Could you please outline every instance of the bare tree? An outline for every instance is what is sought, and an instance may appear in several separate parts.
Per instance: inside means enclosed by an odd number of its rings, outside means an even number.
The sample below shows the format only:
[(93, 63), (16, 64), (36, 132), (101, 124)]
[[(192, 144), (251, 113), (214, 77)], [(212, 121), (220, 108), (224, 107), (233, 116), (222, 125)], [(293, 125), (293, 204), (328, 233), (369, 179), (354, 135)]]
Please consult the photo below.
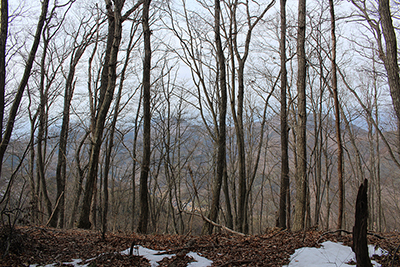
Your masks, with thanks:
[(278, 226), (284, 229), (288, 228), (287, 227), (286, 222), (287, 199), (287, 195), (291, 192), (289, 192), (289, 167), (288, 144), (287, 99), (286, 95), (287, 93), (287, 80), (286, 57), (286, 0), (280, 0), (280, 19), (281, 23), (280, 34), (280, 48), (281, 70), (281, 91), (280, 108), (281, 106), (280, 115), (280, 122), (281, 128), (280, 132), (281, 138), (281, 176), (280, 191), (279, 214)]
[[(47, 187), (46, 164), (51, 158), (54, 153), (49, 153), (47, 158), (49, 123), (50, 108), (56, 97), (60, 86), (57, 82), (56, 78), (62, 66), (69, 51), (62, 55), (55, 58), (57, 48), (55, 46), (53, 42), (60, 30), (65, 19), (66, 15), (71, 7), (72, 2), (68, 2), (64, 5), (59, 5), (55, 2), (49, 13), (50, 13), (45, 23), (44, 28), (42, 33), (43, 47), (39, 68), (40, 68), (39, 83), (38, 87), (39, 91), (38, 121), (37, 144), (37, 169), (38, 183), (40, 183), (40, 188), (41, 196), (43, 196), (50, 225), (55, 228), (57, 222), (52, 220), (54, 213)], [(66, 7), (65, 11), (61, 11), (62, 7)], [(61, 16), (57, 16), (61, 12)]]
[(109, 130), (108, 144), (107, 145), (105, 159), (104, 167), (103, 188), (103, 200), (102, 227), (102, 238), (105, 239), (105, 234), (107, 230), (108, 202), (108, 181), (110, 169), (111, 155), (114, 146), (114, 142), (117, 120), (119, 115), (121, 111), (121, 100), (124, 82), (126, 77), (126, 73), (132, 50), (137, 42), (133, 40), (137, 29), (137, 23), (133, 22), (131, 26), (131, 30), (124, 63), (122, 70), (121, 69), (120, 81), (114, 107), (114, 112)]
[(85, 32), (82, 37), (82, 41), (78, 44), (78, 39), (81, 30), (87, 22), (83, 21), (79, 26), (73, 41), (73, 46), (71, 49), (69, 68), (65, 83), (64, 94), (64, 103), (59, 145), (58, 154), (58, 158), (56, 170), (57, 192), (56, 200), (59, 199), (59, 205), (55, 207), (52, 219), (50, 222), (51, 226), (55, 227), (58, 220), (58, 226), (63, 229), (64, 225), (64, 217), (65, 195), (66, 178), (67, 174), (66, 168), (67, 164), (67, 144), (69, 128), (71, 102), (74, 92), (75, 86), (74, 81), (76, 68), (83, 54), (88, 46), (92, 42), (92, 38), (96, 31), (94, 28), (98, 25), (96, 24)]
[(82, 168), (81, 163), (80, 155), (86, 140), (91, 132), (87, 131), (84, 135), (81, 140), (78, 144), (77, 148), (75, 151), (75, 157), (74, 157), (76, 164), (77, 169), (76, 172), (76, 180), (74, 194), (74, 199), (72, 208), (71, 215), (68, 227), (73, 228), (75, 221), (76, 216), (83, 188), (82, 189), (83, 182), (88, 165), (88, 163), (86, 163)]
[(337, 226), (338, 230), (342, 228), (343, 221), (344, 205), (344, 195), (343, 172), (343, 150), (341, 133), (340, 118), (340, 112), (337, 82), (336, 57), (336, 34), (335, 30), (336, 26), (335, 12), (333, 0), (329, 0), (330, 11), (331, 17), (331, 34), (332, 46), (331, 53), (332, 75), (332, 89), (334, 101), (335, 110), (335, 114), (336, 140), (338, 148), (337, 152), (338, 162), (337, 166), (338, 170), (337, 175), (338, 173), (339, 201), (339, 205)]
[[(220, 193), (224, 175), (226, 176), (226, 124), (227, 102), (227, 94), (226, 75), (225, 58), (222, 46), (220, 31), (220, 25), (221, 9), (219, 0), (215, 0), (214, 5), (215, 5), (214, 20), (214, 26), (215, 40), (217, 52), (218, 77), (218, 87), (220, 91), (219, 98), (219, 116), (217, 150), (217, 164), (216, 177), (214, 181), (211, 208), (209, 217), (211, 221), (216, 222), (218, 215), (220, 203)], [(207, 222), (204, 229), (204, 232), (211, 234), (213, 230), (213, 225)]]
[[(250, 15), (250, 9), (249, 2), (246, 3), (245, 8), (247, 16), (247, 32), (245, 32), (245, 38), (244, 47), (240, 50), (238, 41), (239, 25), (237, 18), (238, 9), (240, 3), (236, 0), (230, 6), (231, 26), (233, 30), (231, 34), (229, 42), (232, 63), (235, 57), (238, 63), (237, 72), (238, 85), (237, 98), (237, 103), (235, 103), (235, 97), (236, 95), (234, 83), (231, 86), (231, 104), (233, 119), (235, 124), (238, 152), (239, 169), (238, 180), (239, 189), (238, 204), (238, 210), (236, 224), (237, 231), (242, 232), (248, 232), (248, 225), (246, 213), (246, 197), (248, 194), (246, 187), (246, 164), (245, 139), (243, 123), (244, 93), (245, 86), (244, 82), (245, 64), (248, 58), (252, 34), (255, 27), (271, 7), (275, 4), (275, 0), (271, 1), (262, 11), (258, 16)], [(235, 72), (234, 67), (232, 67), (232, 71)], [(233, 72), (232, 77), (236, 76)], [(242, 53), (239, 51), (243, 50)]]
[(150, 142), (151, 134), (151, 83), (150, 79), (151, 65), (151, 31), (149, 25), (149, 12), (151, 0), (144, 0), (143, 5), (142, 18), (142, 22), (144, 41), (144, 48), (145, 54), (143, 64), (143, 79), (142, 83), (143, 87), (143, 99), (142, 97), (143, 105), (143, 156), (140, 177), (140, 216), (137, 231), (140, 233), (147, 233), (148, 231), (149, 212), (148, 189), (147, 185), (150, 168), (151, 146)]
[(381, 21), (383, 35), (385, 39), (386, 47), (386, 54), (381, 54), (382, 59), (384, 63), (388, 76), (388, 81), (391, 95), (395, 112), (398, 119), (400, 120), (400, 84), (399, 69), (397, 57), (397, 41), (390, 10), (389, 0), (379, 0), (379, 13)]
[[(42, 30), (45, 22), (49, 4), (49, 0), (43, 0), (41, 7), (41, 12), (36, 29), (32, 46), (25, 67), (24, 72), (15, 95), (14, 101), (11, 106), (6, 128), (1, 130), (3, 134), (1, 138), (0, 149), (0, 177), (3, 163), (4, 155), (8, 146), (10, 139), (14, 126), (16, 116), (22, 99), (23, 93), (28, 82), (33, 64), (35, 57), (40, 41)], [(0, 109), (4, 115), (4, 102)], [(0, 98), (4, 99), (3, 93)], [(3, 11), (3, 2), (1, 8)], [(3, 12), (1, 20), (3, 21)], [(8, 8), (5, 4), (4, 8)]]
[(306, 199), (306, 194), (308, 185), (307, 178), (307, 166), (306, 123), (307, 119), (306, 102), (306, 64), (307, 66), (305, 51), (306, 14), (306, 0), (299, 0), (298, 11), (297, 51), (298, 65), (297, 87), (298, 95), (297, 94), (298, 102), (298, 123), (296, 131), (297, 141), (296, 139), (297, 153), (296, 186), (296, 197), (293, 230), (298, 231), (303, 230), (305, 225)]
[[(1, 0), (0, 15), (1, 13), (0, 22), (0, 129), (3, 129), (4, 112), (5, 104), (5, 96), (6, 74), (6, 49), (8, 30), (8, 0)], [(2, 137), (0, 136), (0, 142)]]
[(122, 22), (135, 10), (143, 3), (140, 1), (127, 11), (125, 15), (122, 15), (122, 9), (125, 3), (125, 0), (118, 0), (113, 2), (110, 0), (106, 0), (107, 15), (108, 21), (108, 29), (107, 48), (110, 48), (105, 54), (102, 76), (99, 100), (99, 108), (95, 120), (95, 125), (93, 129), (92, 144), (90, 155), (88, 174), (80, 217), (78, 224), (79, 228), (87, 229), (91, 227), (91, 223), (89, 219), (91, 202), (95, 185), (97, 175), (100, 149), (102, 143), (104, 127), (108, 112), (110, 106), (113, 98), (117, 76), (116, 71), (119, 48), (122, 36)]

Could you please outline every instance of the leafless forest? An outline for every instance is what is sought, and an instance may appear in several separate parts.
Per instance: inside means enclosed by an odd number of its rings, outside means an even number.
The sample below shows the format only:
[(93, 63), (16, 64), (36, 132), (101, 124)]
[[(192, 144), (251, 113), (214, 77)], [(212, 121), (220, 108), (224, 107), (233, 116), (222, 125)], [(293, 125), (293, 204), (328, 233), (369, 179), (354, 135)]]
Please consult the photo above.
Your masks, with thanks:
[(369, 180), (369, 229), (380, 232), (399, 230), (400, 212), (400, 88), (397, 39), (400, 23), (399, 2), (386, 0), (309, 1), (205, 0), (103, 0), (1, 0), (0, 67), (0, 167), (0, 220), (3, 225), (45, 225), (53, 227), (95, 229), (105, 233), (111, 231), (132, 231), (143, 233), (211, 234), (222, 226), (241, 233), (258, 234), (274, 226), (296, 230), (310, 229), (352, 229), (357, 189), (365, 178)]

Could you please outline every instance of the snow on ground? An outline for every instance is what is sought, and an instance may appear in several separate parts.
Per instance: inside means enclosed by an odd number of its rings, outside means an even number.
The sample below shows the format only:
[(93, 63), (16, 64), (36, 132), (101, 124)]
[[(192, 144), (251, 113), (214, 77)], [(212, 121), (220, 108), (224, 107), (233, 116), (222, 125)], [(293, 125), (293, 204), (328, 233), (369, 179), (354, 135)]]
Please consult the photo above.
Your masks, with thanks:
[[(355, 255), (351, 248), (342, 244), (329, 241), (324, 242), (320, 248), (310, 247), (305, 247), (296, 249), (295, 253), (290, 256), (290, 263), (286, 266), (295, 267), (330, 267), (334, 266), (349, 267), (354, 267), (354, 265), (346, 264), (355, 260)], [(382, 255), (386, 252), (378, 247), (377, 251), (373, 245), (368, 245), (370, 258), (374, 255)], [(373, 266), (380, 266), (379, 264), (372, 260)]]
[[(175, 255), (173, 254), (171, 254), (155, 255), (160, 252), (165, 252), (163, 251), (158, 251), (150, 249), (140, 246), (136, 246), (134, 251), (133, 254), (137, 256), (142, 256), (147, 259), (149, 260), (151, 266), (158, 266), (157, 262), (162, 260), (164, 258), (170, 258)], [(130, 251), (130, 249), (128, 249), (123, 251), (120, 253), (124, 255), (129, 255)]]
[[(149, 260), (151, 267), (159, 266), (157, 262), (162, 260), (164, 257), (170, 258), (176, 255), (172, 254), (167, 254), (157, 255), (158, 253), (162, 253), (166, 251), (159, 251), (150, 249), (140, 246), (136, 246), (134, 251), (134, 255), (138, 256), (142, 256)], [(212, 265), (212, 261), (205, 258), (199, 255), (198, 253), (191, 252), (186, 255), (191, 256), (195, 261), (188, 264), (188, 266), (193, 267), (208, 267)], [(66, 262), (63, 264), (71, 265), (75, 267), (87, 267), (90, 265), (90, 261), (95, 258), (87, 260), (89, 262), (81, 266), (82, 260), (80, 259), (75, 259), (71, 262)], [(123, 255), (129, 255), (130, 251), (130, 248), (120, 252)], [(55, 267), (58, 263), (50, 264), (43, 266), (46, 267)], [(40, 267), (36, 265), (31, 265), (28, 267)]]
[(198, 255), (197, 253), (191, 252), (186, 255), (193, 257), (192, 258), (197, 262), (192, 262), (188, 264), (188, 266), (193, 267), (206, 267), (211, 266), (212, 262), (213, 261), (209, 260), (208, 259)]
[[(346, 264), (353, 261), (355, 262), (355, 255), (350, 247), (342, 245), (343, 244), (327, 241), (322, 243), (320, 248), (310, 247), (297, 248), (294, 254), (290, 258), (290, 263), (285, 267), (330, 267), (334, 266), (349, 267), (354, 267), (354, 265)], [(162, 260), (165, 257), (171, 258), (175, 254), (168, 254), (156, 255), (166, 251), (159, 251), (146, 248), (141, 246), (136, 246), (134, 252), (135, 255), (142, 256), (150, 261), (151, 266), (154, 267), (158, 266), (157, 262)], [(189, 267), (211, 267), (212, 261), (201, 256), (197, 253), (191, 252), (186, 255), (193, 257), (195, 261), (188, 264)], [(370, 256), (377, 255), (382, 255), (388, 253), (379, 248), (377, 249), (372, 245), (368, 245)], [(81, 265), (82, 260), (78, 259), (75, 259), (71, 262), (64, 263), (77, 267), (85, 267), (89, 266), (90, 262), (83, 265)], [(120, 253), (124, 255), (129, 255), (130, 249), (128, 249), (121, 252)], [(56, 266), (56, 262), (55, 264), (46, 265), (43, 267), (52, 267)], [(380, 266), (379, 264), (372, 260), (373, 266)], [(36, 267), (39, 265), (30, 265), (30, 267)]]
[[(141, 246), (137, 246), (136, 248), (135, 246), (135, 255), (144, 256), (144, 258), (148, 259), (149, 260), (152, 267), (158, 266), (157, 262), (162, 260), (163, 258), (168, 257), (166, 258), (170, 258), (175, 255), (174, 254), (170, 254), (156, 255), (158, 253), (163, 252), (165, 251), (158, 251), (149, 249)], [(188, 266), (193, 267), (206, 267), (211, 266), (212, 263), (213, 262), (193, 252), (191, 252), (187, 254), (187, 256), (191, 256), (195, 261), (188, 264)], [(129, 255), (130, 249), (121, 252), (121, 254)]]

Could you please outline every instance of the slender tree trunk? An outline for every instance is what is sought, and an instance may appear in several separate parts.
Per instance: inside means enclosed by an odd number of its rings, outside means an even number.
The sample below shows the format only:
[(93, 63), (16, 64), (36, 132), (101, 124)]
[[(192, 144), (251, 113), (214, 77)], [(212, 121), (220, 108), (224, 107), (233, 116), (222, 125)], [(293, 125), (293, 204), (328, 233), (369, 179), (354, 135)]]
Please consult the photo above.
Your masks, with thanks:
[(287, 91), (287, 81), (286, 58), (286, 0), (280, 0), (281, 32), (280, 44), (281, 74), (281, 97), (280, 101), (281, 107), (280, 115), (281, 127), (280, 133), (281, 137), (281, 179), (280, 192), (279, 215), (278, 226), (284, 229), (288, 228), (287, 227), (286, 222), (287, 196), (289, 188), (289, 171), (288, 148), (288, 136), (287, 113), (287, 99), (286, 95)]
[(105, 240), (105, 235), (107, 231), (108, 215), (109, 198), (108, 187), (108, 179), (110, 170), (111, 156), (112, 150), (114, 146), (114, 138), (116, 126), (117, 121), (120, 110), (120, 105), (125, 77), (126, 72), (130, 58), (130, 54), (134, 46), (133, 41), (133, 35), (135, 27), (132, 24), (131, 31), (131, 35), (129, 41), (123, 68), (121, 72), (121, 76), (115, 105), (114, 110), (113, 119), (110, 127), (109, 140), (107, 148), (105, 162), (104, 167), (103, 190), (103, 200), (102, 229), (102, 239)]
[(87, 165), (83, 168), (81, 167), (80, 156), (80, 152), (85, 142), (85, 141), (89, 134), (89, 132), (87, 132), (82, 139), (75, 153), (75, 159), (77, 168), (76, 179), (75, 191), (74, 195), (75, 197), (74, 199), (72, 211), (69, 224), (69, 228), (73, 228), (75, 223), (75, 220), (82, 192), (82, 187), (85, 171), (87, 169)]
[(112, 42), (109, 61), (105, 61), (104, 68), (108, 68), (107, 82), (102, 78), (102, 82), (101, 89), (106, 88), (100, 95), (100, 107), (96, 117), (95, 126), (92, 139), (92, 148), (90, 153), (88, 175), (87, 181), (85, 187), (85, 191), (78, 226), (80, 228), (88, 229), (91, 227), (91, 223), (89, 219), (91, 202), (93, 197), (93, 188), (94, 190), (97, 174), (100, 150), (102, 143), (102, 137), (104, 129), (104, 126), (108, 111), (113, 98), (116, 81), (116, 69), (118, 54), (122, 33), (122, 22), (121, 11), (124, 5), (124, 0), (116, 0), (113, 7), (111, 0), (106, 0), (107, 8), (107, 14), (109, 22), (109, 30), (108, 34), (113, 37), (107, 40)]
[[(223, 180), (226, 169), (226, 123), (227, 101), (226, 75), (225, 58), (223, 52), (220, 31), (220, 23), (221, 9), (219, 0), (215, 0), (214, 3), (215, 7), (214, 14), (214, 29), (217, 54), (218, 74), (218, 86), (220, 91), (219, 108), (219, 123), (218, 132), (217, 155), (217, 164), (216, 177), (214, 181), (210, 215), (210, 220), (216, 222), (217, 220), (220, 204), (220, 193)], [(206, 223), (204, 233), (211, 234), (213, 230), (213, 225), (209, 223)]]
[[(0, 181), (1, 179), (1, 172), (3, 163), (4, 155), (8, 146), (9, 142), (14, 126), (15, 120), (24, 91), (29, 79), (31, 71), (35, 57), (40, 41), (40, 39), (46, 16), (48, 10), (49, 0), (43, 0), (41, 8), (41, 12), (34, 37), (34, 39), (25, 67), (24, 72), (13, 101), (11, 105), (10, 112), (8, 118), (7, 124), (5, 129), (2, 129), (3, 134), (1, 139), (0, 148)], [(4, 110), (4, 106), (0, 107)], [(3, 14), (1, 19), (3, 21)], [(1, 8), (3, 10), (3, 4)], [(3, 34), (3, 31), (0, 33)]]
[(71, 101), (73, 96), (74, 90), (74, 85), (73, 81), (75, 74), (76, 67), (85, 49), (80, 47), (74, 50), (71, 56), (69, 71), (66, 82), (64, 93), (64, 100), (63, 117), (60, 134), (59, 149), (58, 156), (58, 160), (56, 170), (57, 192), (56, 200), (60, 198), (59, 205), (55, 209), (53, 217), (50, 223), (54, 228), (58, 222), (58, 226), (63, 229), (64, 225), (65, 188), (66, 182), (66, 168), (67, 144), (69, 127), (70, 113)]
[[(8, 30), (8, 0), (1, 0), (0, 13), (0, 70), (0, 128), (3, 132), (4, 108), (5, 110), (5, 95), (6, 73), (6, 49)], [(0, 133), (0, 144), (2, 140), (2, 135)]]
[(116, 114), (118, 113), (118, 108), (114, 108), (114, 116), (111, 127), (110, 132), (110, 134), (108, 138), (108, 144), (107, 146), (104, 167), (103, 188), (103, 192), (102, 213), (102, 239), (105, 240), (105, 235), (107, 231), (108, 215), (109, 200), (108, 183), (109, 174), (110, 170), (111, 156), (113, 146), (113, 142), (115, 129), (116, 119), (118, 115), (115, 115)]
[[(37, 141), (37, 171), (38, 179), (41, 183), (41, 191), (43, 195), (47, 212), (48, 218), (50, 218), (52, 211), (52, 205), (50, 199), (48, 195), (46, 182), (45, 171), (46, 148), (47, 138), (46, 132), (47, 126), (47, 120), (48, 118), (46, 109), (48, 98), (47, 89), (45, 89), (45, 80), (46, 72), (45, 68), (46, 58), (49, 41), (45, 34), (48, 29), (46, 24), (43, 34), (44, 45), (43, 46), (43, 53), (41, 58), (40, 67), (40, 83), (39, 85), (40, 101), (38, 109), (39, 115)], [(49, 226), (55, 227), (55, 225), (51, 225)]]
[(297, 139), (296, 146), (297, 144), (297, 161), (298, 165), (296, 171), (296, 198), (293, 231), (299, 231), (304, 229), (306, 206), (306, 195), (308, 183), (307, 182), (307, 176), (306, 129), (306, 122), (307, 118), (306, 107), (306, 66), (305, 43), (306, 21), (306, 0), (299, 0), (298, 30), (297, 41), (298, 72), (297, 86), (298, 94), (298, 114)]
[(30, 128), (31, 126), (30, 133), (30, 152), (29, 169), (29, 173), (31, 188), (31, 201), (30, 206), (31, 204), (32, 222), (35, 224), (39, 223), (38, 222), (38, 214), (39, 216), (38, 207), (38, 198), (37, 189), (39, 186), (39, 184), (35, 182), (35, 147), (34, 142), (35, 138), (36, 124), (38, 114), (37, 110), (33, 116), (32, 115), (29, 110), (30, 124), (31, 122)]
[(399, 69), (397, 57), (397, 41), (395, 31), (393, 25), (390, 9), (389, 0), (379, 0), (379, 12), (381, 20), (382, 30), (385, 39), (386, 47), (386, 55), (384, 58), (384, 63), (388, 76), (388, 81), (393, 104), (398, 120), (400, 120), (400, 84)]
[(143, 64), (143, 116), (143, 155), (140, 178), (140, 216), (137, 231), (144, 234), (148, 232), (149, 216), (148, 184), (148, 178), (150, 169), (151, 149), (151, 83), (151, 40), (151, 31), (149, 25), (149, 12), (151, 0), (145, 0), (143, 3), (142, 18), (142, 22), (144, 41), (144, 52), (145, 52)]
[[(132, 150), (133, 164), (132, 169), (132, 218), (131, 216), (132, 221), (131, 230), (134, 231), (136, 215), (136, 167), (137, 161), (136, 156), (137, 142), (139, 130), (140, 125), (139, 120), (141, 106), (141, 102), (140, 100), (137, 108), (137, 112), (135, 118), (134, 125), (134, 136)], [(144, 90), (141, 90), (139, 99), (142, 99), (142, 91)]]
[[(243, 121), (244, 97), (244, 74), (245, 64), (248, 57), (252, 33), (252, 31), (257, 24), (264, 16), (269, 9), (275, 4), (275, 0), (271, 1), (268, 6), (264, 9), (260, 15), (255, 17), (254, 22), (249, 12), (248, 2), (245, 3), (247, 12), (247, 25), (248, 29), (245, 38), (244, 47), (239, 48), (237, 36), (239, 31), (240, 31), (236, 15), (238, 6), (241, 4), (238, 0), (231, 4), (231, 23), (233, 23), (233, 31), (230, 50), (235, 52), (231, 55), (232, 59), (235, 56), (238, 62), (238, 69), (237, 74), (238, 84), (237, 105), (236, 112), (234, 111), (234, 107), (232, 107), (233, 111), (233, 116), (235, 124), (238, 154), (238, 180), (239, 188), (238, 205), (236, 225), (237, 231), (242, 232), (248, 228), (248, 223), (246, 215), (246, 209), (248, 208), (246, 205), (248, 192), (246, 172), (246, 158), (245, 141)], [(232, 99), (235, 97), (232, 93)], [(232, 100), (232, 105), (234, 105), (234, 101)], [(232, 76), (233, 82), (235, 77)], [(244, 53), (239, 52), (240, 50)]]
[(244, 64), (239, 63), (238, 74), (238, 92), (237, 115), (237, 124), (236, 128), (237, 138), (238, 158), (239, 164), (238, 168), (239, 172), (238, 174), (239, 180), (239, 185), (238, 192), (239, 190), (238, 203), (238, 214), (237, 223), (236, 227), (238, 232), (243, 232), (245, 224), (246, 194), (246, 162), (245, 147), (244, 136), (243, 121), (244, 81)]
[(331, 32), (332, 48), (331, 53), (332, 75), (332, 88), (334, 101), (335, 113), (336, 140), (338, 148), (337, 150), (338, 164), (337, 166), (338, 170), (339, 204), (338, 213), (337, 229), (341, 229), (343, 224), (344, 202), (344, 195), (343, 172), (343, 148), (341, 134), (340, 117), (339, 96), (338, 98), (337, 78), (336, 55), (336, 43), (335, 22), (335, 18), (334, 5), (333, 0), (329, 0), (330, 11), (331, 17)]
[(227, 167), (225, 162), (225, 166), (223, 178), (223, 190), (225, 198), (226, 211), (226, 224), (228, 228), (233, 229), (234, 226), (233, 221), (232, 209), (231, 202), (231, 197), (229, 191), (229, 184), (228, 180)]
[[(316, 199), (314, 216), (314, 222), (315, 226), (319, 226), (320, 222), (321, 214), (321, 209), (323, 197), (323, 193), (321, 196), (322, 178), (322, 151), (323, 143), (322, 120), (323, 104), (325, 80), (324, 73), (324, 69), (321, 45), (318, 45), (317, 51), (318, 51), (319, 70), (320, 74), (319, 81), (319, 95), (317, 107), (317, 114), (314, 114), (314, 119), (317, 123), (319, 127), (315, 127), (315, 150), (314, 157), (316, 166), (315, 175), (315, 184), (316, 188), (315, 199)], [(322, 43), (321, 25), (319, 25), (318, 38), (318, 42)]]

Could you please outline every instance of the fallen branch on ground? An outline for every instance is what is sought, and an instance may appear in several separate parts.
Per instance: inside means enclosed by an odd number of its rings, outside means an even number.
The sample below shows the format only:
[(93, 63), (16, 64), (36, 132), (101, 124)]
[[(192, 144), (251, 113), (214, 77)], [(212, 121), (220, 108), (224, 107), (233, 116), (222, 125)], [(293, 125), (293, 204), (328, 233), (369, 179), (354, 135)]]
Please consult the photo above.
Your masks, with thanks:
[(231, 260), (226, 263), (219, 266), (219, 267), (232, 266), (230, 265), (239, 266), (245, 264), (250, 264), (256, 262), (253, 260)]
[(215, 222), (211, 220), (202, 214), (192, 213), (187, 212), (189, 213), (187, 214), (191, 214), (202, 218), (202, 219), (216, 227), (220, 228), (224, 230), (233, 234), (235, 234), (241, 236), (248, 236), (248, 235), (235, 231), (225, 226), (218, 224)]
[[(325, 232), (322, 234), (321, 235), (316, 242), (316, 244), (318, 244), (322, 238), (322, 237), (326, 235), (331, 234), (341, 233), (341, 232), (345, 233), (349, 235), (352, 235), (353, 233), (349, 231), (342, 229), (337, 229), (339, 230), (329, 231)], [(384, 239), (386, 238), (375, 233), (369, 232), (368, 231), (367, 235), (371, 235), (376, 237), (380, 239)]]

